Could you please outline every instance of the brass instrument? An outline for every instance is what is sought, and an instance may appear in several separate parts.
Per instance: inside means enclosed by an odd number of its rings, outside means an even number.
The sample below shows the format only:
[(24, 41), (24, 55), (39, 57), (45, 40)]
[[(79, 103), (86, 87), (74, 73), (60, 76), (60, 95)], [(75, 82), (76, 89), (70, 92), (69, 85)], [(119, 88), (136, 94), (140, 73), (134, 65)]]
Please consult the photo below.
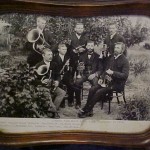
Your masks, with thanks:
[(69, 63), (70, 59), (69, 58), (63, 66), (61, 70), (60, 69), (60, 74), (64, 74), (64, 70), (67, 65), (67, 71), (69, 71)]
[(101, 52), (100, 57), (101, 59), (106, 58), (110, 56), (110, 53), (108, 52), (108, 48), (106, 44), (103, 44), (103, 48)]
[(37, 74), (41, 76), (43, 76), (41, 80), (41, 83), (44, 79), (45, 81), (46, 76), (43, 75), (46, 75), (48, 72), (49, 70), (49, 75), (48, 80), (51, 82), (45, 86), (50, 86), (51, 88), (51, 93), (54, 93), (57, 88), (55, 85), (55, 81), (53, 80), (51, 80), (52, 72), (53, 71), (48, 69), (50, 68), (46, 65), (43, 65), (39, 66), (36, 70)]
[(98, 83), (103, 87), (109, 87), (109, 86), (112, 81), (112, 79), (110, 75), (106, 74), (105, 74), (104, 78), (101, 80), (103, 80), (102, 83)]
[(45, 41), (43, 34), (40, 33), (38, 29), (32, 29), (32, 30), (28, 32), (27, 36), (27, 40), (31, 43), (33, 43), (33, 49), (37, 52), (41, 54), (36, 48), (35, 45), (37, 42), (39, 45), (43, 45), (44, 48), (45, 46), (45, 45), (49, 47), (51, 46)]
[(82, 45), (77, 47), (73, 49), (74, 52), (79, 54), (80, 53), (79, 49), (82, 48), (84, 48), (82, 47), (86, 45), (84, 44)]
[(85, 65), (84, 62), (79, 62), (77, 68), (78, 74), (76, 76), (77, 79), (80, 79), (81, 78), (83, 74), (83, 70), (85, 69)]

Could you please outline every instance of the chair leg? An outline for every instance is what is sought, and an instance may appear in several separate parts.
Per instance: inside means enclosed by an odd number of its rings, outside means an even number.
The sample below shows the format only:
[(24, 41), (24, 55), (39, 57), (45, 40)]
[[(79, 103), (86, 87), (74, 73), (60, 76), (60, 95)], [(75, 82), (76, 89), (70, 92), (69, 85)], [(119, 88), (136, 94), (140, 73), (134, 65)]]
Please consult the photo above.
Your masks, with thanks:
[(109, 109), (108, 114), (110, 114), (110, 109), (111, 105), (110, 107), (111, 103), (111, 99), (109, 99)]
[(116, 91), (116, 95), (118, 104), (120, 104), (119, 97), (118, 98), (118, 93)]
[(104, 102), (102, 98), (101, 105), (101, 109), (103, 109), (103, 104)]
[(123, 98), (125, 105), (126, 103), (125, 96), (125, 92), (123, 90)]
[(83, 87), (82, 85), (81, 94), (81, 100), (83, 100)]

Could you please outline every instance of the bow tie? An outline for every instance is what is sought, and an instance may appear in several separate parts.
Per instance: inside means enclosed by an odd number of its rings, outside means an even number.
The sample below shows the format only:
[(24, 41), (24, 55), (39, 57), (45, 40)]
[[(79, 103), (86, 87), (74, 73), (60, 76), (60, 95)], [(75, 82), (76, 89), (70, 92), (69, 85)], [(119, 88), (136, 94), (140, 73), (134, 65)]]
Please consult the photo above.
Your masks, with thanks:
[(92, 52), (93, 53), (88, 53), (88, 55), (92, 55), (94, 53)]

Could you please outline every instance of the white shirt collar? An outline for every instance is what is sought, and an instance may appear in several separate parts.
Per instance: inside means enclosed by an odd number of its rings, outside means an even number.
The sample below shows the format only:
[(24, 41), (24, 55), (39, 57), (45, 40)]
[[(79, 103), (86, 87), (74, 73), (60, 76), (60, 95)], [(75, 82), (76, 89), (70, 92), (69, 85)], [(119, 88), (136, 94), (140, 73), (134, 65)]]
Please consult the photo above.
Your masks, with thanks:
[(38, 26), (37, 29), (41, 34), (43, 34), (43, 30), (41, 30)]
[(89, 60), (91, 57), (91, 55), (88, 55)]
[(64, 55), (63, 55), (59, 53), (59, 55), (62, 61), (64, 61)]
[(50, 65), (51, 62), (48, 62), (44, 61), (44, 62), (48, 67), (49, 69)]
[(123, 54), (119, 54), (119, 55), (113, 57), (116, 59)]
[(80, 39), (81, 35), (79, 35), (76, 33), (77, 38)]

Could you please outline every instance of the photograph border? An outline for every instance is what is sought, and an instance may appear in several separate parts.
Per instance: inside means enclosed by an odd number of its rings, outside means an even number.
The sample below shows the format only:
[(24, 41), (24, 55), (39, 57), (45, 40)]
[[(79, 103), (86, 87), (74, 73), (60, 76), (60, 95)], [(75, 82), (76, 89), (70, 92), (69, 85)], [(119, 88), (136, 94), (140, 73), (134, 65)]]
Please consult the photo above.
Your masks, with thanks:
[[(147, 0), (117, 0), (112, 2), (111, 0), (107, 2), (101, 1), (91, 0), (85, 1), (87, 0), (79, 0), (75, 2), (72, 2), (68, 0), (63, 1), (59, 0), (52, 1), (46, 0), (15, 0), (11, 1), (3, 0), (0, 3), (0, 14), (10, 13), (14, 13), (41, 14), (54, 16), (75, 17), (82, 17), (101, 16), (99, 15), (105, 16), (112, 15), (110, 16), (117, 15), (141, 15), (150, 16), (150, 2)], [(141, 147), (148, 147), (150, 144), (150, 128), (143, 132), (131, 134), (127, 133), (126, 134), (122, 133), (113, 133), (86, 131), (61, 131), (55, 132), (53, 131), (37, 133), (6, 133), (0, 132), (0, 145), (24, 146), (29, 145), (34, 145), (57, 144), (92, 144), (112, 146), (136, 147), (140, 148)]]

